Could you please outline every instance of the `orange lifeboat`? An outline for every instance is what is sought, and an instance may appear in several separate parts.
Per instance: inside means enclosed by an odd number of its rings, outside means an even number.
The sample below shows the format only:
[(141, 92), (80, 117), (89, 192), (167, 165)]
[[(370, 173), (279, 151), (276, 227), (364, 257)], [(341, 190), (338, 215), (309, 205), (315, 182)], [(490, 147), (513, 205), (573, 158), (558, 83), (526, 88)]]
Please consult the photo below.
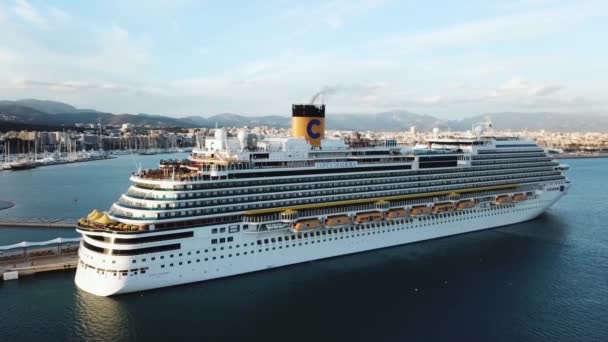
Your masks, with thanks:
[(527, 198), (526, 194), (520, 193), (513, 195), (512, 200), (514, 202), (519, 202), (527, 200)]
[(502, 195), (496, 197), (493, 203), (498, 205), (510, 203), (512, 200), (510, 196), (508, 195)]
[(384, 217), (383, 213), (379, 212), (368, 212), (364, 213), (360, 213), (355, 215), (355, 219), (354, 219), (356, 223), (360, 223), (376, 221), (381, 221)]
[(322, 222), (317, 219), (306, 219), (308, 220), (303, 220), (299, 221), (294, 224), (294, 230), (298, 232), (308, 230), (317, 229), (322, 227)]
[(402, 208), (398, 209), (392, 209), (387, 212), (387, 218), (391, 219), (395, 219), (407, 217), (408, 215), (408, 211), (405, 209)]
[(432, 208), (432, 211), (434, 214), (452, 211), (456, 208), (455, 207), (453, 203), (437, 203), (439, 204), (435, 204)]
[(457, 205), (457, 209), (459, 210), (463, 210), (467, 209), (472, 208), (475, 206), (475, 201), (473, 200), (462, 200), (464, 201), (460, 201)]
[(329, 216), (325, 222), (326, 226), (331, 227), (329, 228), (333, 227), (351, 224), (352, 222), (351, 218), (349, 216), (345, 215), (339, 215), (335, 216)]
[(430, 211), (429, 207), (425, 206), (414, 206), (410, 211), (410, 215), (413, 216), (422, 216), (427, 215), (431, 212)]

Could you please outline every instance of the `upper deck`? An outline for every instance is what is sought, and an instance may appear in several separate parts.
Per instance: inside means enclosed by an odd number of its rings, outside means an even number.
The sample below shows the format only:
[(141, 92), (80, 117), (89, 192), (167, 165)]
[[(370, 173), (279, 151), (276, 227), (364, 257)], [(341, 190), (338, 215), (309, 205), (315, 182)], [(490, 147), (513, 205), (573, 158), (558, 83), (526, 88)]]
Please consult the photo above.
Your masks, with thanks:
[(414, 202), (435, 201), (442, 196), (460, 196), (493, 195), (497, 192), (536, 186), (540, 182), (564, 179), (560, 171), (554, 169), (556, 165), (534, 142), (515, 139), (495, 138), (491, 136), (436, 137), (414, 147), (399, 145), (395, 139), (382, 140), (363, 138), (356, 132), (342, 139), (326, 138), (317, 129), (322, 126), (322, 117), (294, 116), (298, 128), (290, 138), (265, 138), (243, 130), (230, 137), (224, 129), (216, 129), (214, 136), (206, 139), (200, 147), (193, 150), (187, 160), (162, 160), (158, 169), (136, 171), (130, 178), (134, 184), (113, 204), (109, 211), (98, 217), (94, 215), (78, 223), (81, 229), (120, 231), (142, 231), (243, 221), (264, 212), (295, 208), (307, 210), (343, 211), (354, 205), (374, 206), (376, 201), (384, 201), (390, 205), (406, 205)]

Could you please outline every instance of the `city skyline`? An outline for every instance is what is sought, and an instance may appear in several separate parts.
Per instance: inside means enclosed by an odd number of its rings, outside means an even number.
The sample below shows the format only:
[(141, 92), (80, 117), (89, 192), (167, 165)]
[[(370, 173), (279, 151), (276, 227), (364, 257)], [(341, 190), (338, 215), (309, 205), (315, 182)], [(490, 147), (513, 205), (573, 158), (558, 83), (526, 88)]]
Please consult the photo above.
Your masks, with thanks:
[(0, 39), (0, 88), (7, 99), (40, 98), (72, 103), (81, 108), (91, 108), (116, 113), (148, 113), (174, 116), (201, 115), (230, 112), (246, 115), (285, 114), (292, 102), (307, 102), (317, 91), (326, 90), (325, 99), (335, 112), (369, 113), (401, 109), (448, 119), (490, 112), (519, 111), (533, 112), (606, 113), (608, 100), (601, 91), (606, 85), (605, 46), (598, 43), (607, 26), (602, 16), (608, 5), (599, 1), (518, 0), (488, 3), (477, 1), (460, 4), (400, 2), (375, 0), (319, 2), (295, 5), (280, 0), (261, 4), (238, 3), (234, 5), (176, 1), (79, 3), (67, 1), (50, 4), (40, 1), (0, 1), (0, 28), (5, 32)]

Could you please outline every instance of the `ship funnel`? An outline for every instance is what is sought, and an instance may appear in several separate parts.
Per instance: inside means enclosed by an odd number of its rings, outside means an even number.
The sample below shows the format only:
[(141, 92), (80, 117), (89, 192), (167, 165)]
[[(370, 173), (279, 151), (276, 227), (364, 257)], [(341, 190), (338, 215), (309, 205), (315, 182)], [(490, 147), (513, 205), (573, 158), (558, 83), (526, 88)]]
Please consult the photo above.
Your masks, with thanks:
[(321, 141), (325, 136), (325, 105), (303, 104), (294, 104), (292, 107), (292, 137), (304, 137), (308, 143), (315, 147), (321, 147)]

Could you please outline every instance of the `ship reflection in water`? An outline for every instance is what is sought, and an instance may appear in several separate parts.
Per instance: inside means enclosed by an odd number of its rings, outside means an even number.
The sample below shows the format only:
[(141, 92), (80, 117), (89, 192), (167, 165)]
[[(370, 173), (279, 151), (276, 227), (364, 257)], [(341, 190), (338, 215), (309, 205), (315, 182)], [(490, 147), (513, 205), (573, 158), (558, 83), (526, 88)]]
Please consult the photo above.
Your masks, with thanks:
[(74, 317), (73, 334), (86, 340), (128, 341), (133, 339), (132, 331), (129, 329), (130, 323), (129, 311), (125, 304), (110, 298), (104, 298), (95, 296), (80, 290), (75, 290), (73, 294), (73, 313)]

